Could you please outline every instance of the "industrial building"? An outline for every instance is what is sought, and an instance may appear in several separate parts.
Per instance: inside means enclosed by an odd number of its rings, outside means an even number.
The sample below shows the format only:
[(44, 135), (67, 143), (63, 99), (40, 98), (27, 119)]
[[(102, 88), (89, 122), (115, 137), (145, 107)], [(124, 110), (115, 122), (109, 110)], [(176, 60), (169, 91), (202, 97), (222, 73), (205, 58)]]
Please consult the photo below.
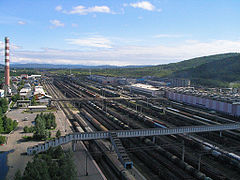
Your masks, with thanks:
[(47, 106), (43, 105), (39, 106), (28, 106), (29, 111), (32, 112), (46, 111), (47, 110)]
[(173, 89), (169, 89), (167, 90), (166, 91), (166, 96), (168, 99), (187, 104), (204, 108), (231, 115), (236, 116), (240, 116), (240, 101), (239, 96), (235, 95), (235, 96), (228, 97), (223, 95), (224, 94), (219, 95), (204, 91), (205, 92), (187, 90)]
[(188, 79), (183, 79), (175, 78), (173, 79), (172, 79), (171, 83), (171, 87), (190, 87), (191, 83), (192, 82)]
[(116, 78), (114, 77), (108, 77), (96, 75), (90, 75), (89, 78), (90, 79), (97, 82), (104, 84), (112, 84), (116, 82)]
[(142, 84), (132, 84), (134, 85), (130, 85), (130, 91), (133, 92), (137, 92), (152, 96), (157, 96), (163, 93), (161, 92), (163, 91), (159, 91), (161, 90), (150, 85)]
[(40, 97), (39, 98), (39, 102), (42, 103), (47, 103), (47, 104), (51, 101), (52, 97), (53, 96), (45, 95)]
[(45, 93), (42, 86), (35, 86), (33, 95), (37, 98), (35, 99), (38, 99), (43, 96), (45, 96)]
[(28, 74), (21, 74), (21, 76), (20, 76), (22, 80), (27, 80), (28, 78)]
[(158, 81), (146, 80), (145, 82), (148, 84), (159, 87), (163, 86), (167, 86), (167, 83), (166, 82)]
[(31, 91), (32, 93), (31, 85), (30, 87), (27, 85), (21, 89), (20, 92), (20, 97), (23, 98), (29, 98), (31, 95)]

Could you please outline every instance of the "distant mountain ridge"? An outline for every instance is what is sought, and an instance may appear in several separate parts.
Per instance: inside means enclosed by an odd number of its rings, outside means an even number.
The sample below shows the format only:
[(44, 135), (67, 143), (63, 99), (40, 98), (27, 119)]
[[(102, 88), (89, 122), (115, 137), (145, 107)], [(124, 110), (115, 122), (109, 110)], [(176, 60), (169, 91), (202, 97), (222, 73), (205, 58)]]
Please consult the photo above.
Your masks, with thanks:
[(130, 68), (141, 67), (145, 67), (149, 65), (140, 65), (124, 66), (120, 66), (104, 65), (94, 66), (78, 65), (74, 65), (56, 64), (42, 64), (28, 63), (26, 64), (11, 64), (11, 68), (18, 68), (22, 69), (26, 68), (31, 69), (98, 69), (115, 68)]
[(240, 53), (227, 53), (225, 54), (220, 54), (208, 56), (199, 57), (187, 60), (182, 61), (177, 63), (169, 63), (171, 64), (153, 66), (136, 68), (122, 68), (99, 70), (92, 70), (92, 74), (98, 74), (111, 76), (138, 77), (136, 78), (147, 76), (152, 76), (160, 78), (187, 78), (191, 80), (193, 84), (201, 86), (204, 85), (214, 87), (228, 87), (230, 82), (239, 81), (240, 79)]
[(205, 85), (209, 86), (210, 85), (215, 86), (219, 85), (222, 86), (226, 86), (228, 83), (238, 81), (240, 80), (240, 54), (235, 54), (232, 56), (225, 57), (215, 61), (210, 61), (195, 67), (177, 71), (172, 74), (173, 77), (186, 78), (192, 79), (194, 82)]
[[(95, 74), (111, 76), (132, 77), (137, 77), (152, 76), (162, 78), (186, 78), (191, 79), (194, 84), (196, 84), (217, 87), (221, 86), (224, 87), (228, 86), (230, 82), (240, 81), (240, 53), (228, 53), (224, 54), (220, 54), (208, 56), (199, 57), (175, 63), (166, 64), (162, 65), (150, 66), (114, 66), (108, 65), (96, 66), (74, 65), (65, 65), (43, 64), (11, 64), (11, 68), (18, 68), (25, 69), (23, 68), (40, 69), (55, 69), (54, 71), (58, 69), (73, 69), (72, 73), (73, 72), (80, 74), (88, 74), (88, 70), (91, 69), (92, 74)], [(81, 71), (77, 70), (81, 68)]]

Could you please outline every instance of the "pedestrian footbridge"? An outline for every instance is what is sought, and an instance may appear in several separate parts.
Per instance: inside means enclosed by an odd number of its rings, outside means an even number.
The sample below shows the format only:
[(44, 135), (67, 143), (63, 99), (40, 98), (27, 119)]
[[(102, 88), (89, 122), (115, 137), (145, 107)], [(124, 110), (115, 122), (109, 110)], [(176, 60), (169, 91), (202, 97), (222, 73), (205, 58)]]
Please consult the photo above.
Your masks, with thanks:
[(55, 147), (61, 145), (71, 142), (73, 142), (73, 147), (75, 147), (74, 144), (77, 141), (86, 141), (90, 140), (107, 139), (111, 139), (111, 134), (116, 134), (116, 138), (121, 138), (142, 137), (154, 136), (167, 135), (181, 134), (192, 133), (205, 132), (229, 130), (240, 129), (240, 123), (234, 123), (232, 124), (215, 125), (203, 126), (188, 126), (172, 128), (159, 128), (141, 129), (127, 130), (105, 131), (90, 132), (78, 133), (74, 133), (63, 136), (32, 147), (28, 147), (27, 150), (27, 154), (30, 155), (37, 153), (43, 152), (47, 150), (51, 147)]

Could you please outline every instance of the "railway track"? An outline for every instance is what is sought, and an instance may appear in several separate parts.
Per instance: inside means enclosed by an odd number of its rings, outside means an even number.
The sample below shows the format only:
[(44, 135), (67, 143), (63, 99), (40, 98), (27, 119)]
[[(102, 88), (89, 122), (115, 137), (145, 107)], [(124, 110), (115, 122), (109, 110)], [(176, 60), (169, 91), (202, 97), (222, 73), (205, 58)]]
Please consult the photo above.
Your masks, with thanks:
[[(148, 165), (148, 166), (154, 170), (154, 172), (159, 174), (159, 169), (154, 168), (152, 165), (152, 163), (149, 163), (149, 160), (150, 158), (152, 162), (156, 162), (154, 164), (159, 164), (158, 167), (162, 167), (161, 173), (162, 172), (168, 172), (170, 168), (172, 172), (173, 171), (175, 171), (173, 172), (179, 176), (170, 175), (170, 171), (168, 177), (174, 177), (174, 179), (178, 179), (177, 177), (181, 177), (185, 179), (192, 179), (194, 178), (190, 175), (187, 175), (184, 171), (178, 168), (174, 163), (170, 161), (165, 159), (164, 156), (159, 154), (160, 153), (148, 152), (150, 151), (146, 152), (142, 151), (141, 154), (142, 154), (141, 157), (144, 153), (144, 155), (141, 159), (148, 157), (148, 161), (146, 160), (145, 159), (146, 165), (148, 162)], [(89, 113), (90, 113), (101, 121), (102, 124), (104, 119), (105, 123), (105, 127), (106, 126), (106, 122), (108, 122), (108, 126), (107, 124), (108, 129), (120, 129), (120, 126), (114, 125), (114, 123), (110, 121), (103, 115), (92, 108), (89, 108)], [(139, 142), (131, 143), (126, 143), (129, 144), (133, 144), (132, 147), (134, 147), (138, 145), (136, 144), (141, 144), (143, 148), (144, 146), (145, 145), (138, 141)], [(157, 158), (159, 162), (160, 160), (160, 164), (157, 162), (156, 161)], [(77, 96), (78, 92), (75, 92), (76, 96)], [(149, 155), (150, 153), (152, 158), (149, 157)], [(160, 174), (161, 178), (163, 175), (164, 174)], [(138, 154), (139, 156), (139, 152), (135, 152)], [(99, 110), (102, 108), (98, 108)], [(174, 167), (176, 168), (171, 168)], [(162, 164), (164, 165), (161, 165)]]
[[(107, 156), (106, 158), (106, 155), (100, 162), (98, 161), (101, 167), (105, 167), (102, 169), (105, 169), (105, 172), (108, 176), (108, 178), (113, 179), (117, 179), (121, 178), (122, 179), (131, 180), (136, 179), (124, 169), (118, 161), (114, 160), (114, 158), (111, 158), (111, 163)], [(68, 119), (70, 124), (71, 124), (71, 129), (74, 131), (79, 131), (79, 129), (81, 129), (80, 132), (83, 131), (81, 128), (77, 128), (76, 127), (76, 121), (73, 121), (76, 117), (71, 111), (65, 103), (56, 102), (56, 106), (60, 109), (62, 109)], [(55, 97), (59, 96), (64, 97), (53, 85), (47, 82), (44, 85), (49, 92), (53, 97)], [(104, 145), (104, 144), (99, 141), (95, 147), (99, 153), (100, 152), (105, 153), (107, 151), (105, 146)], [(89, 131), (93, 131), (92, 129), (88, 127), (87, 130)], [(115, 166), (115, 169), (112, 167)], [(79, 124), (77, 125), (80, 127)]]
[(75, 89), (77, 87), (76, 85)]

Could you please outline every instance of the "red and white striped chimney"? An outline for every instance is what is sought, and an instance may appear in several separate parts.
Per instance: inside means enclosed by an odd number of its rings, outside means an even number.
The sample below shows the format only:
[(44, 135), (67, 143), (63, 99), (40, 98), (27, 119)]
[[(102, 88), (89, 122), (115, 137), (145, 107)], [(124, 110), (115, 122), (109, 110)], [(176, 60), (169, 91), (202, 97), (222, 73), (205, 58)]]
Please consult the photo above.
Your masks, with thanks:
[(9, 61), (9, 53), (10, 55), (9, 48), (10, 50), (9, 45), (9, 38), (7, 37), (5, 37), (5, 85), (9, 87), (10, 85), (10, 79), (9, 75), (10, 77), (10, 73), (9, 70), (10, 72)]

